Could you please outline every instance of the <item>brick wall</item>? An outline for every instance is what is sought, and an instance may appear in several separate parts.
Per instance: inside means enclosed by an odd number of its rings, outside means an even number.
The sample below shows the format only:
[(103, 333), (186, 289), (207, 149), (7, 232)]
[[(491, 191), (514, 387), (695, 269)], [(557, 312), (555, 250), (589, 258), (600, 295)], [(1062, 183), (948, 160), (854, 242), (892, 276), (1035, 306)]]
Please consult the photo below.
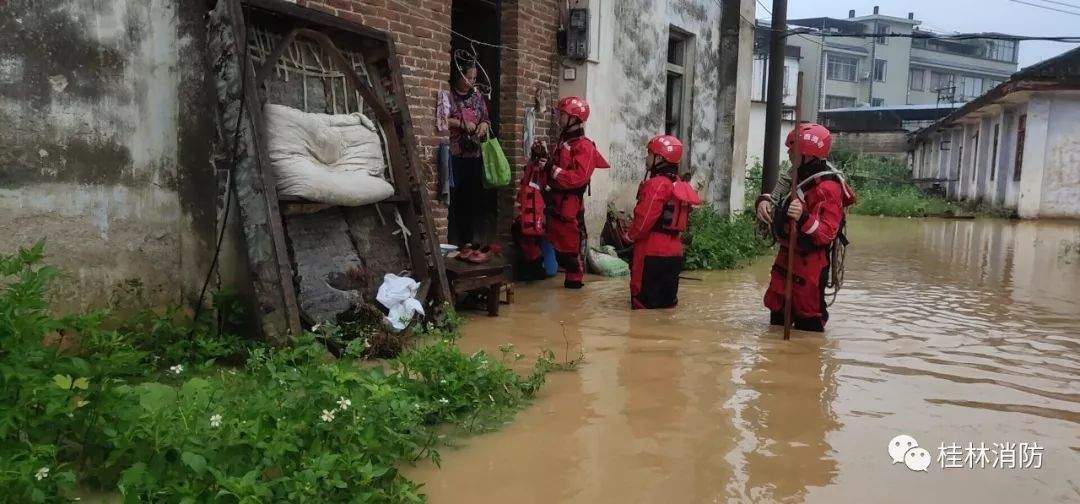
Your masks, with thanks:
[[(298, 0), (300, 5), (323, 10), (349, 20), (391, 33), (403, 74), (405, 91), (422, 162), (427, 173), (433, 200), (435, 188), (435, 154), (438, 144), (446, 140), (446, 135), (436, 131), (434, 113), (438, 90), (448, 89), (451, 39), (451, 0)], [(538, 85), (544, 93), (544, 111), (557, 92), (558, 66), (556, 52), (558, 5), (557, 0), (503, 0), (501, 18), (502, 44), (518, 50), (503, 49), (501, 65), (502, 78), (498, 90), (500, 105), (500, 140), (518, 179), (525, 160), (522, 148), (524, 108), (531, 105)], [(513, 211), (513, 195), (510, 189), (501, 192), (498, 226), (501, 234), (508, 231)], [(433, 206), (435, 223), (441, 238), (446, 239), (447, 209), (436, 201)], [(548, 136), (551, 127), (549, 114), (541, 112), (536, 128), (537, 137)]]
[(907, 156), (907, 132), (834, 132), (833, 150), (849, 150), (866, 154), (888, 155), (899, 157)]

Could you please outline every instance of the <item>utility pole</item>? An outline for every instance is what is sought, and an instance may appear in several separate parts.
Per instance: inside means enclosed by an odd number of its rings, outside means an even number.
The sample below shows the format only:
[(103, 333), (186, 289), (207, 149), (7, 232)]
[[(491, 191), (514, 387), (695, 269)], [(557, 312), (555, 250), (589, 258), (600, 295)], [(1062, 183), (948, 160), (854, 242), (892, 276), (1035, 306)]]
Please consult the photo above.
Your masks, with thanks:
[(784, 70), (787, 24), (787, 0), (773, 0), (771, 25), (767, 92), (763, 160), (762, 183), (761, 189), (763, 193), (771, 192), (775, 185), (778, 177), (780, 156), (780, 139), (782, 128)]

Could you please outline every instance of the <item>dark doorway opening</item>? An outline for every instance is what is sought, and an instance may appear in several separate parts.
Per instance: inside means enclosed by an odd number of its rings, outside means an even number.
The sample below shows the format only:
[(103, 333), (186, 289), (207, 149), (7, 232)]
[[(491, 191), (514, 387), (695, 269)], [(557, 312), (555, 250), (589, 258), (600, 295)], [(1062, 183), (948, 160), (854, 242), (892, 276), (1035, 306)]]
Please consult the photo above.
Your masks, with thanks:
[[(477, 69), (475, 88), (483, 98), (487, 108), (491, 136), (499, 136), (500, 90), (500, 67), (501, 51), (497, 46), (501, 43), (500, 22), (500, 2), (496, 0), (453, 0), (451, 15), (451, 52), (446, 56), (450, 61), (452, 75), (468, 61), (475, 62)], [(493, 242), (498, 235), (498, 191), (485, 189), (478, 186), (482, 180), (482, 165), (470, 160), (465, 160), (452, 167), (455, 188), (451, 193), (448, 232), (450, 242), (460, 245), (470, 242), (476, 244), (487, 244)], [(451, 100), (462, 95), (455, 94), (451, 82)]]

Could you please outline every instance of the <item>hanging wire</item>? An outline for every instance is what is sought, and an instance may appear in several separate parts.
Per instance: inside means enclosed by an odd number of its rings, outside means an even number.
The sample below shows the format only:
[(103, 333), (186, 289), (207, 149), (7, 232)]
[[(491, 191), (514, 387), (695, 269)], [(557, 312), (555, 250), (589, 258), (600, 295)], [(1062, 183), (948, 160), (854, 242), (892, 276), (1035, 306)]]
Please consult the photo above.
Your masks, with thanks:
[(463, 78), (467, 80), (464, 69), (472, 66), (477, 69), (477, 77), (474, 81), (469, 83), (483, 95), (490, 100), (491, 99), (492, 87), (490, 77), (480, 62), (474, 46), (468, 50), (464, 49), (455, 49), (453, 55), (453, 62), (459, 75)]

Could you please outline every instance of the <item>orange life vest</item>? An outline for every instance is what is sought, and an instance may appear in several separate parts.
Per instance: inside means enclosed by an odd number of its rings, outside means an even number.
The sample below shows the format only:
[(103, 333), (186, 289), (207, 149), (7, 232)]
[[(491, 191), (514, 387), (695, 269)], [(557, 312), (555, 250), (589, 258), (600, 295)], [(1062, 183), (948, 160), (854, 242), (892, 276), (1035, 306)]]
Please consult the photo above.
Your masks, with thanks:
[(671, 233), (681, 233), (688, 229), (690, 215), (694, 206), (700, 205), (701, 201), (691, 185), (675, 175), (673, 183), (673, 190), (671, 195), (664, 204), (663, 211), (654, 228), (659, 231)]

